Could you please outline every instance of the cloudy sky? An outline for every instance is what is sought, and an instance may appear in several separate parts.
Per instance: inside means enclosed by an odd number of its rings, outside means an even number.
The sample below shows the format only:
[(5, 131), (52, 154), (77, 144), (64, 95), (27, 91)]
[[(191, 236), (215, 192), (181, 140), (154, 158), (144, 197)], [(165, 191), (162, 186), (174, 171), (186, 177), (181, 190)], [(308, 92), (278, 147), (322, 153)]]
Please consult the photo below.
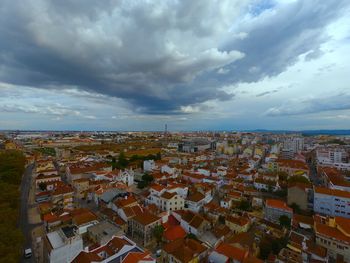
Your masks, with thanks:
[(282, 129), (350, 129), (350, 0), (205, 0), (191, 1), (111, 0), (107, 1), (93, 0), (25, 0), (19, 1), (1, 0), (0, 8), (0, 129), (109, 130), (163, 130), (166, 122), (170, 130), (191, 130)]

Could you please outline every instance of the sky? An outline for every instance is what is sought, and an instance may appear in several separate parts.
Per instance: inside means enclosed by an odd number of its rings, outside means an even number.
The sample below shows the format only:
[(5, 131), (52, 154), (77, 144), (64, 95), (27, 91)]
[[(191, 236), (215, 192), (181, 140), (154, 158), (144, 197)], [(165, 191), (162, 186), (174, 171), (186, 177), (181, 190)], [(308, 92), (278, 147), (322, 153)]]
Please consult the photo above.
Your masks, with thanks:
[(1, 0), (0, 5), (0, 129), (53, 130), (163, 130), (166, 123), (169, 131), (188, 130), (235, 130), (272, 129), (285, 130), (340, 129), (350, 129), (350, 0), (197, 0), (190, 1), (162, 0), (157, 1), (145, 0), (59, 0)]

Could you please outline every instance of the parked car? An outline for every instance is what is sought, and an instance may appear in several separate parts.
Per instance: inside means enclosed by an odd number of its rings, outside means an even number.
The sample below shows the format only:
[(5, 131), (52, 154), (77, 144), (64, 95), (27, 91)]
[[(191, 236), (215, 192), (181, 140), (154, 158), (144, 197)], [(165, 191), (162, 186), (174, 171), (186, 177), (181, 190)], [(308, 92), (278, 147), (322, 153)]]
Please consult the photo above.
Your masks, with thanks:
[(28, 248), (24, 250), (24, 257), (27, 258), (31, 258), (32, 254), (32, 249), (30, 248)]

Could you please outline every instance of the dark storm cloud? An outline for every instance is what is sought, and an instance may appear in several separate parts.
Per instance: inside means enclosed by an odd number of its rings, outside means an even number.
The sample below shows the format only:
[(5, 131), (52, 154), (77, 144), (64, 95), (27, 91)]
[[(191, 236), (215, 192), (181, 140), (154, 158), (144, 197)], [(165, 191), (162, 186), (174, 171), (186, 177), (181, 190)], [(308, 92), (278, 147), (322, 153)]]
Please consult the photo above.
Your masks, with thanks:
[(278, 92), (277, 88), (276, 90), (267, 91), (257, 94), (256, 97), (261, 97), (271, 94)]
[(322, 55), (320, 47), (324, 42), (328, 40), (328, 36), (324, 34), (324, 28), (336, 19), (340, 17), (344, 14), (345, 6), (350, 4), (348, 1), (329, 1), (316, 0), (312, 1), (295, 1), (285, 5), (276, 10), (269, 10), (264, 13), (261, 13), (259, 17), (248, 20), (242, 20), (236, 27), (247, 33), (247, 37), (240, 41), (235, 40), (226, 44), (225, 48), (230, 49), (234, 48), (246, 54), (245, 58), (232, 65), (233, 70), (235, 73), (230, 76), (230, 80), (235, 81), (252, 82), (257, 81), (266, 76), (272, 76), (277, 75), (282, 72), (289, 66), (293, 64), (298, 60), (298, 56), (311, 51), (306, 58), (308, 60), (316, 58)]
[(318, 113), (328, 111), (350, 110), (350, 95), (346, 93), (341, 93), (336, 95), (327, 97), (319, 98), (314, 98), (306, 99), (302, 101), (298, 100), (295, 101), (291, 100), (286, 102), (286, 103), (279, 106), (268, 109), (265, 113), (265, 115), (270, 116), (279, 116), (298, 115), (305, 114)]
[[(263, 77), (278, 74), (294, 63), (299, 55), (312, 50), (317, 50), (326, 39), (322, 33), (323, 29), (340, 14), (344, 1), (298, 1), (279, 7), (275, 13), (271, 11), (272, 5), (263, 5), (252, 13), (255, 17), (242, 19), (249, 7), (244, 1), (189, 1), (161, 1), (152, 3), (140, 1), (49, 1), (31, 0), (17, 1), (3, 0), (0, 5), (0, 81), (15, 84), (43, 88), (72, 86), (84, 90), (121, 98), (131, 103), (134, 110), (151, 114), (176, 113), (184, 106), (199, 104), (211, 99), (224, 100), (231, 99), (233, 95), (222, 90), (221, 86), (242, 82), (256, 81)], [(231, 71), (226, 74), (216, 74), (221, 67)], [(264, 6), (268, 6), (268, 11), (264, 12)]]

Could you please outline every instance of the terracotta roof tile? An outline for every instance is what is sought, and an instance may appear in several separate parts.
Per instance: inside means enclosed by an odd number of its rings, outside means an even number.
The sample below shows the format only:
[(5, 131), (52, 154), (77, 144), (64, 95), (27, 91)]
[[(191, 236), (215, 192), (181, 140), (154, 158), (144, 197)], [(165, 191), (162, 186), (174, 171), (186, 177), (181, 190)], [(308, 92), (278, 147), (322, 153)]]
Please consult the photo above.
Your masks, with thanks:
[(267, 199), (266, 202), (266, 206), (267, 206), (280, 209), (285, 210), (292, 213), (293, 211), (293, 209), (288, 206), (285, 202), (277, 199)]
[(139, 214), (134, 217), (133, 218), (133, 219), (144, 226), (151, 224), (161, 219), (159, 217), (152, 214), (147, 211), (143, 211), (145, 212)]
[(327, 195), (337, 196), (345, 198), (350, 198), (350, 192), (346, 191), (344, 191), (336, 189), (331, 189), (323, 187), (314, 187), (315, 194), (316, 193)]

